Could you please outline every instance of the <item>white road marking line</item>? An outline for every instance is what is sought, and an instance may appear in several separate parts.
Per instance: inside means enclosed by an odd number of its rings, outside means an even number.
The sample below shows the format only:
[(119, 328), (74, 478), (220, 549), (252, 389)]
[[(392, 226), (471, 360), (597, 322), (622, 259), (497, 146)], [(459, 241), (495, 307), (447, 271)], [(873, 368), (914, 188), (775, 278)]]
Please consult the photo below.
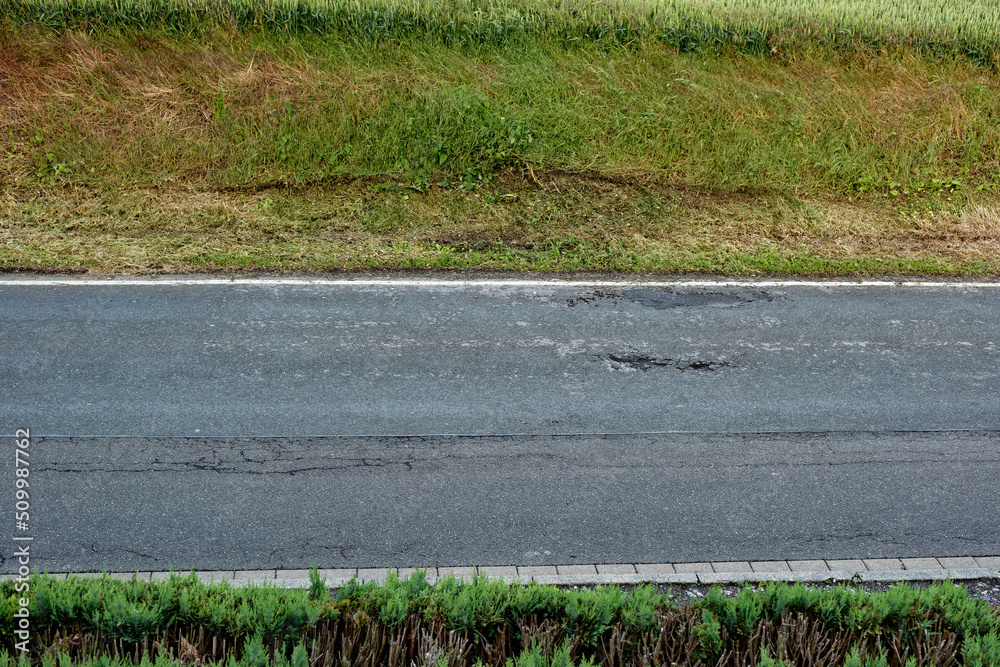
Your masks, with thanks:
[(103, 279), (83, 278), (44, 278), (0, 279), (0, 287), (48, 286), (209, 286), (219, 285), (250, 286), (376, 287), (507, 287), (657, 288), (770, 288), (793, 287), (824, 288), (874, 287), (887, 288), (1000, 288), (1000, 280), (989, 282), (938, 281), (848, 280), (829, 281), (813, 280), (666, 280), (660, 281), (570, 280), (476, 279), (357, 279), (294, 278), (107, 278)]

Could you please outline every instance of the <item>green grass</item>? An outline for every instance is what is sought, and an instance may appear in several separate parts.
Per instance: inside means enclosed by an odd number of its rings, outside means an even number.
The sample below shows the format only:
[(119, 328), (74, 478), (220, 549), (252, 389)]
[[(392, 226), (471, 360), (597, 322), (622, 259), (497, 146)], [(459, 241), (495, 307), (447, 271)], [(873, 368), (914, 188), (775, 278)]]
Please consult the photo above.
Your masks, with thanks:
[(9, 138), (1, 161), (15, 179), (84, 185), (106, 183), (145, 185), (190, 182), (219, 187), (314, 183), (335, 178), (379, 175), (424, 189), (433, 184), (472, 190), (509, 165), (547, 171), (653, 174), (697, 188), (765, 188), (786, 192), (900, 192), (1000, 187), (999, 77), (959, 61), (936, 62), (909, 55), (867, 57), (855, 63), (817, 54), (791, 63), (759, 58), (687, 56), (652, 42), (606, 53), (599, 45), (560, 46), (543, 39), (524, 47), (497, 47), (471, 52), (413, 38), (379, 45), (309, 37), (291, 40), (216, 33), (207, 47), (197, 38), (153, 35), (69, 35), (58, 41), (40, 34), (4, 44), (16, 66), (10, 90), (19, 113), (4, 123)]
[(123, 272), (393, 268), (834, 274), (891, 273), (997, 275), (1000, 229), (1000, 77), (996, 57), (1000, 6), (982, 1), (952, 2), (945, 11), (932, 2), (762, 2), (546, 3), (217, 3), (0, 0), (0, 268)]

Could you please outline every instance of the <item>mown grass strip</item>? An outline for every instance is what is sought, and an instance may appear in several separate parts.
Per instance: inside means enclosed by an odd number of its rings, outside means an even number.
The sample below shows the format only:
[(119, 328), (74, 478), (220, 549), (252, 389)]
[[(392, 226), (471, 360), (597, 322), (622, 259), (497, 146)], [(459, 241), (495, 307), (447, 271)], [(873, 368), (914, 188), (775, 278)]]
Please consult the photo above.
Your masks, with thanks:
[(726, 192), (708, 192), (646, 183), (610, 182), (563, 175), (546, 180), (547, 189), (538, 188), (511, 173), (472, 193), (436, 188), (423, 192), (374, 192), (377, 181), (246, 193), (65, 191), (57, 189), (19, 202), (0, 199), (0, 268), (12, 270), (138, 274), (261, 270), (326, 272), (380, 269), (536, 271), (543, 272), (599, 270), (614, 272), (832, 276), (887, 275), (1000, 276), (1000, 206), (957, 200), (863, 196), (854, 202)]
[[(35, 629), (32, 659), (46, 665), (99, 664), (210, 664), (237, 666), (325, 667), (336, 664), (531, 665), (790, 664), (1000, 665), (1000, 614), (985, 602), (969, 598), (965, 590), (947, 581), (922, 589), (901, 583), (882, 593), (869, 593), (844, 585), (822, 590), (777, 583), (727, 596), (719, 588), (690, 606), (680, 608), (648, 586), (627, 591), (611, 586), (580, 590), (479, 579), (464, 583), (448, 577), (430, 586), (421, 572), (402, 580), (390, 575), (385, 583), (350, 583), (331, 596), (314, 571), (310, 590), (203, 585), (193, 574), (159, 582), (124, 581), (108, 577), (95, 579), (32, 577), (31, 622)], [(0, 630), (9, 644), (16, 603), (13, 581), (0, 584), (7, 607), (0, 617)], [(1, 663), (12, 664), (10, 645)]]

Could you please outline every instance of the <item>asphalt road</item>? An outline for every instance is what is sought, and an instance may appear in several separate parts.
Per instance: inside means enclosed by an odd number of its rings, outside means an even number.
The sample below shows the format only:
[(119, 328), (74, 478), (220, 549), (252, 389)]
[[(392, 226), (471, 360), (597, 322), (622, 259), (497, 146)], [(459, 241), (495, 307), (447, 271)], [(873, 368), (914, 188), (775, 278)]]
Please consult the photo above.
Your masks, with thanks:
[(1000, 287), (691, 287), (621, 286), (142, 284), (60, 285), (0, 284), (0, 396), (6, 431), (32, 429), (32, 526), (37, 564), (51, 569), (209, 569), (410, 565), (516, 564), (987, 555), (1000, 552)]
[(885, 557), (1000, 554), (1000, 432), (966, 433), (594, 436), (264, 439), (35, 439), (33, 479), (39, 494), (33, 547), (37, 558), (53, 571), (108, 568), (114, 570), (305, 568), (316, 562), (325, 567), (542, 564)]

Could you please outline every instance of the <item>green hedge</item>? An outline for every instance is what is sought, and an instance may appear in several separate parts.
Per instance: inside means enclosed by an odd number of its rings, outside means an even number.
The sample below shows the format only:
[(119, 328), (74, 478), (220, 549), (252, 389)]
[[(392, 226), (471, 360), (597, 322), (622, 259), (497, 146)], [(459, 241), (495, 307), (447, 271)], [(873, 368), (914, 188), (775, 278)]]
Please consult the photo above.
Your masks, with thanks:
[[(775, 582), (757, 589), (745, 587), (733, 598), (716, 588), (690, 605), (680, 607), (648, 585), (626, 590), (616, 586), (576, 589), (477, 578), (469, 583), (446, 577), (433, 585), (419, 572), (405, 580), (391, 576), (383, 583), (353, 581), (331, 594), (314, 573), (311, 589), (205, 584), (192, 574), (158, 582), (125, 581), (110, 577), (57, 579), (35, 574), (30, 579), (31, 662), (54, 666), (71, 663), (112, 667), (123, 662), (161, 667), (177, 662), (248, 667), (322, 667), (345, 664), (549, 665), (561, 664), (655, 665), (660, 664), (724, 664), (967, 665), (1000, 665), (1000, 614), (985, 601), (969, 597), (965, 589), (947, 581), (923, 589), (900, 583), (879, 594), (842, 584), (825, 590)], [(1, 667), (14, 662), (14, 616), (20, 596), (11, 580), (0, 584)]]

